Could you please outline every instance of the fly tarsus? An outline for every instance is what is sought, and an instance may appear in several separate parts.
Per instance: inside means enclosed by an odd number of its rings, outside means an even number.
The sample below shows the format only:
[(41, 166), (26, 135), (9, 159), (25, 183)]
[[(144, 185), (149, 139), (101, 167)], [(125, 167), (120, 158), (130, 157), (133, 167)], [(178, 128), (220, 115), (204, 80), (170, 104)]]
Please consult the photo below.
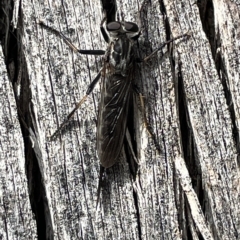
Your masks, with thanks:
[(69, 120), (73, 117), (74, 114), (86, 99), (87, 99), (88, 95), (85, 95), (79, 102), (76, 106), (70, 113), (67, 117), (67, 118), (54, 133), (54, 134), (51, 135), (50, 138), (51, 141), (55, 139), (60, 133), (64, 127), (68, 124)]
[(147, 119), (145, 108), (144, 102), (144, 98), (142, 94), (138, 91), (137, 90), (138, 97), (139, 95), (140, 103), (141, 107), (143, 116), (144, 125), (148, 133), (152, 138), (155, 146), (159, 154), (161, 153), (161, 148), (158, 141), (156, 136), (153, 130), (151, 125), (150, 124)]
[(104, 167), (100, 165), (100, 170), (99, 179), (97, 193), (97, 197), (96, 210), (98, 207), (99, 202), (100, 198), (100, 194), (101, 190), (103, 183), (102, 185), (103, 181), (103, 176), (105, 169)]
[(51, 141), (55, 139), (66, 125), (67, 125), (69, 121), (73, 116), (75, 113), (85, 101), (90, 93), (91, 93), (96, 85), (96, 84), (99, 80), (100, 79), (103, 68), (99, 71), (99, 73), (98, 74), (90, 84), (88, 87), (86, 94), (77, 104), (74, 109), (70, 112), (66, 119), (54, 133), (50, 138)]

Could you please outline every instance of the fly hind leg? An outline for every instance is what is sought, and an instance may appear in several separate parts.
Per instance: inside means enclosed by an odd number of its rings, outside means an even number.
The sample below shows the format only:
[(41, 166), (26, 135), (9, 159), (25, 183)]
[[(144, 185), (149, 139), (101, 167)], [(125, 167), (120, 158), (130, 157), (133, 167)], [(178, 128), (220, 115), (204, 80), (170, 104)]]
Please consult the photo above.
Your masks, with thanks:
[(101, 69), (98, 74), (95, 78), (90, 84), (86, 92), (86, 95), (77, 103), (75, 107), (70, 113), (67, 117), (66, 119), (55, 132), (50, 138), (50, 140), (52, 140), (56, 138), (56, 137), (67, 124), (74, 114), (85, 101), (90, 93), (92, 92), (96, 84), (99, 80), (101, 76), (102, 69)]
[(134, 92), (138, 95), (140, 103), (141, 111), (143, 118), (144, 125), (148, 133), (151, 137), (152, 138), (156, 148), (159, 153), (161, 152), (161, 148), (159, 144), (159, 142), (157, 138), (155, 133), (154, 132), (152, 127), (148, 121), (146, 113), (144, 101), (144, 97), (137, 87), (134, 84), (133, 88)]

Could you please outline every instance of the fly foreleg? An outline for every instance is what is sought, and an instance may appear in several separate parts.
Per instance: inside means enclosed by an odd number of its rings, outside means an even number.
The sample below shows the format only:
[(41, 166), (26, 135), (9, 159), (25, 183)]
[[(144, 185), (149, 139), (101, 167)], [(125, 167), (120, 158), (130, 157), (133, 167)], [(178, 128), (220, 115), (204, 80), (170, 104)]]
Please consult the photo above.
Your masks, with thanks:
[(186, 34), (183, 34), (177, 37), (171, 39), (163, 43), (155, 50), (148, 56), (143, 59), (144, 63), (145, 62), (149, 59), (164, 47), (168, 44), (172, 42), (181, 38), (188, 37), (190, 37), (190, 34), (188, 33), (184, 33)]
[(74, 52), (87, 55), (104, 55), (105, 53), (105, 51), (103, 50), (85, 50), (79, 49), (73, 44), (71, 42), (63, 33), (47, 25), (41, 21), (40, 20), (39, 24), (46, 29), (52, 32), (56, 35), (64, 40), (64, 41)]
[(141, 62), (145, 62), (147, 61), (154, 56), (157, 52), (161, 50), (168, 44), (175, 41), (176, 40), (180, 39), (181, 38), (187, 37), (188, 39), (191, 35), (188, 33), (184, 33), (186, 34), (183, 34), (174, 38), (171, 39), (163, 43), (149, 55), (146, 57), (142, 59), (138, 58), (137, 57), (136, 62), (141, 63)]
[(105, 15), (102, 21), (101, 20), (100, 28), (102, 35), (105, 41), (108, 43), (110, 42), (110, 39), (104, 27), (103, 26), (104, 22), (108, 21), (107, 20), (107, 18), (106, 14), (103, 15)]
[(58, 135), (63, 128), (68, 122), (72, 117), (74, 114), (87, 98), (88, 96), (93, 90), (96, 84), (99, 80), (101, 76), (102, 69), (101, 69), (98, 74), (95, 78), (90, 84), (86, 92), (86, 94), (76, 105), (76, 106), (70, 113), (67, 117), (66, 119), (55, 132), (50, 138), (52, 140)]

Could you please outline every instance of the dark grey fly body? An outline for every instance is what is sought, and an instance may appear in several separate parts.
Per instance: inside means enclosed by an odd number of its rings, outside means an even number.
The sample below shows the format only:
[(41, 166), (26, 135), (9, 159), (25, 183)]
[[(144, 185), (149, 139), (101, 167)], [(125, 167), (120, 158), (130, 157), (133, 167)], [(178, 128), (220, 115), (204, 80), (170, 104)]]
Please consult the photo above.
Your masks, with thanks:
[(102, 85), (97, 127), (97, 149), (101, 164), (106, 168), (111, 167), (118, 159), (122, 149), (126, 128), (130, 95), (132, 91), (133, 70), (134, 58), (133, 49), (136, 39), (139, 35), (139, 28), (135, 23), (129, 22), (112, 22), (107, 25), (107, 30), (110, 36), (109, 40), (109, 45), (105, 57), (106, 62), (103, 71), (105, 71), (104, 78)]

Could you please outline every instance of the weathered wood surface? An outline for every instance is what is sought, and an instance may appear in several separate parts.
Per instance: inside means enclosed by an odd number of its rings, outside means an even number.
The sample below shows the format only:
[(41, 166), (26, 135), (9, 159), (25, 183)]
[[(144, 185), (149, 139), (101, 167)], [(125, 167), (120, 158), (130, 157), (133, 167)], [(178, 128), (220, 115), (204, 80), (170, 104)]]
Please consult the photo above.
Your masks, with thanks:
[(36, 239), (36, 225), (31, 208), (29, 199), (27, 182), (25, 166), (24, 147), (23, 139), (17, 115), (16, 101), (14, 95), (11, 83), (8, 77), (3, 55), (2, 48), (0, 48), (0, 102), (1, 106), (0, 115), (0, 174), (1, 178), (0, 183), (0, 215), (1, 219), (0, 224), (0, 239)]
[[(240, 239), (240, 182), (238, 154), (239, 150), (239, 99), (240, 13), (239, 4), (227, 0), (202, 2), (200, 6), (196, 1), (178, 0), (156, 1), (146, 4), (142, 13), (142, 35), (139, 41), (141, 57), (146, 56), (168, 38), (175, 37), (189, 31), (193, 36), (187, 40), (177, 40), (171, 48), (164, 48), (165, 58), (161, 58), (161, 52), (146, 64), (142, 64), (137, 77), (144, 94), (148, 118), (161, 148), (160, 155), (156, 150), (156, 146), (143, 127), (141, 115), (137, 109), (135, 117), (139, 166), (136, 180), (131, 174), (127, 160), (128, 156), (124, 155), (117, 164), (108, 170), (102, 191), (99, 206), (96, 211), (97, 190), (99, 173), (99, 162), (96, 151), (96, 126), (99, 92), (99, 85), (77, 113), (67, 130), (53, 142), (47, 138), (53, 133), (84, 94), (89, 83), (93, 80), (103, 63), (101, 57), (87, 56), (74, 54), (62, 40), (38, 25), (40, 19), (64, 33), (77, 46), (82, 49), (105, 49), (106, 45), (101, 35), (99, 27), (102, 19), (102, 11), (100, 0), (82, 1), (28, 1), (22, 0), (19, 8), (19, 2), (15, 2), (12, 15), (9, 2), (3, 2), (4, 9), (2, 31), (2, 48), (5, 58), (1, 57), (1, 122), (0, 151), (1, 157), (0, 210), (3, 221), (0, 225), (0, 239), (35, 239), (37, 234), (39, 239), (197, 239)], [(117, 4), (119, 16), (128, 21), (137, 21), (137, 14), (143, 2), (118, 0)], [(17, 31), (11, 34), (11, 26), (17, 27)], [(6, 120), (6, 116), (11, 127), (11, 132)], [(16, 71), (10, 72), (14, 65)], [(17, 104), (19, 107), (17, 122)], [(9, 39), (16, 39), (12, 43)]]

